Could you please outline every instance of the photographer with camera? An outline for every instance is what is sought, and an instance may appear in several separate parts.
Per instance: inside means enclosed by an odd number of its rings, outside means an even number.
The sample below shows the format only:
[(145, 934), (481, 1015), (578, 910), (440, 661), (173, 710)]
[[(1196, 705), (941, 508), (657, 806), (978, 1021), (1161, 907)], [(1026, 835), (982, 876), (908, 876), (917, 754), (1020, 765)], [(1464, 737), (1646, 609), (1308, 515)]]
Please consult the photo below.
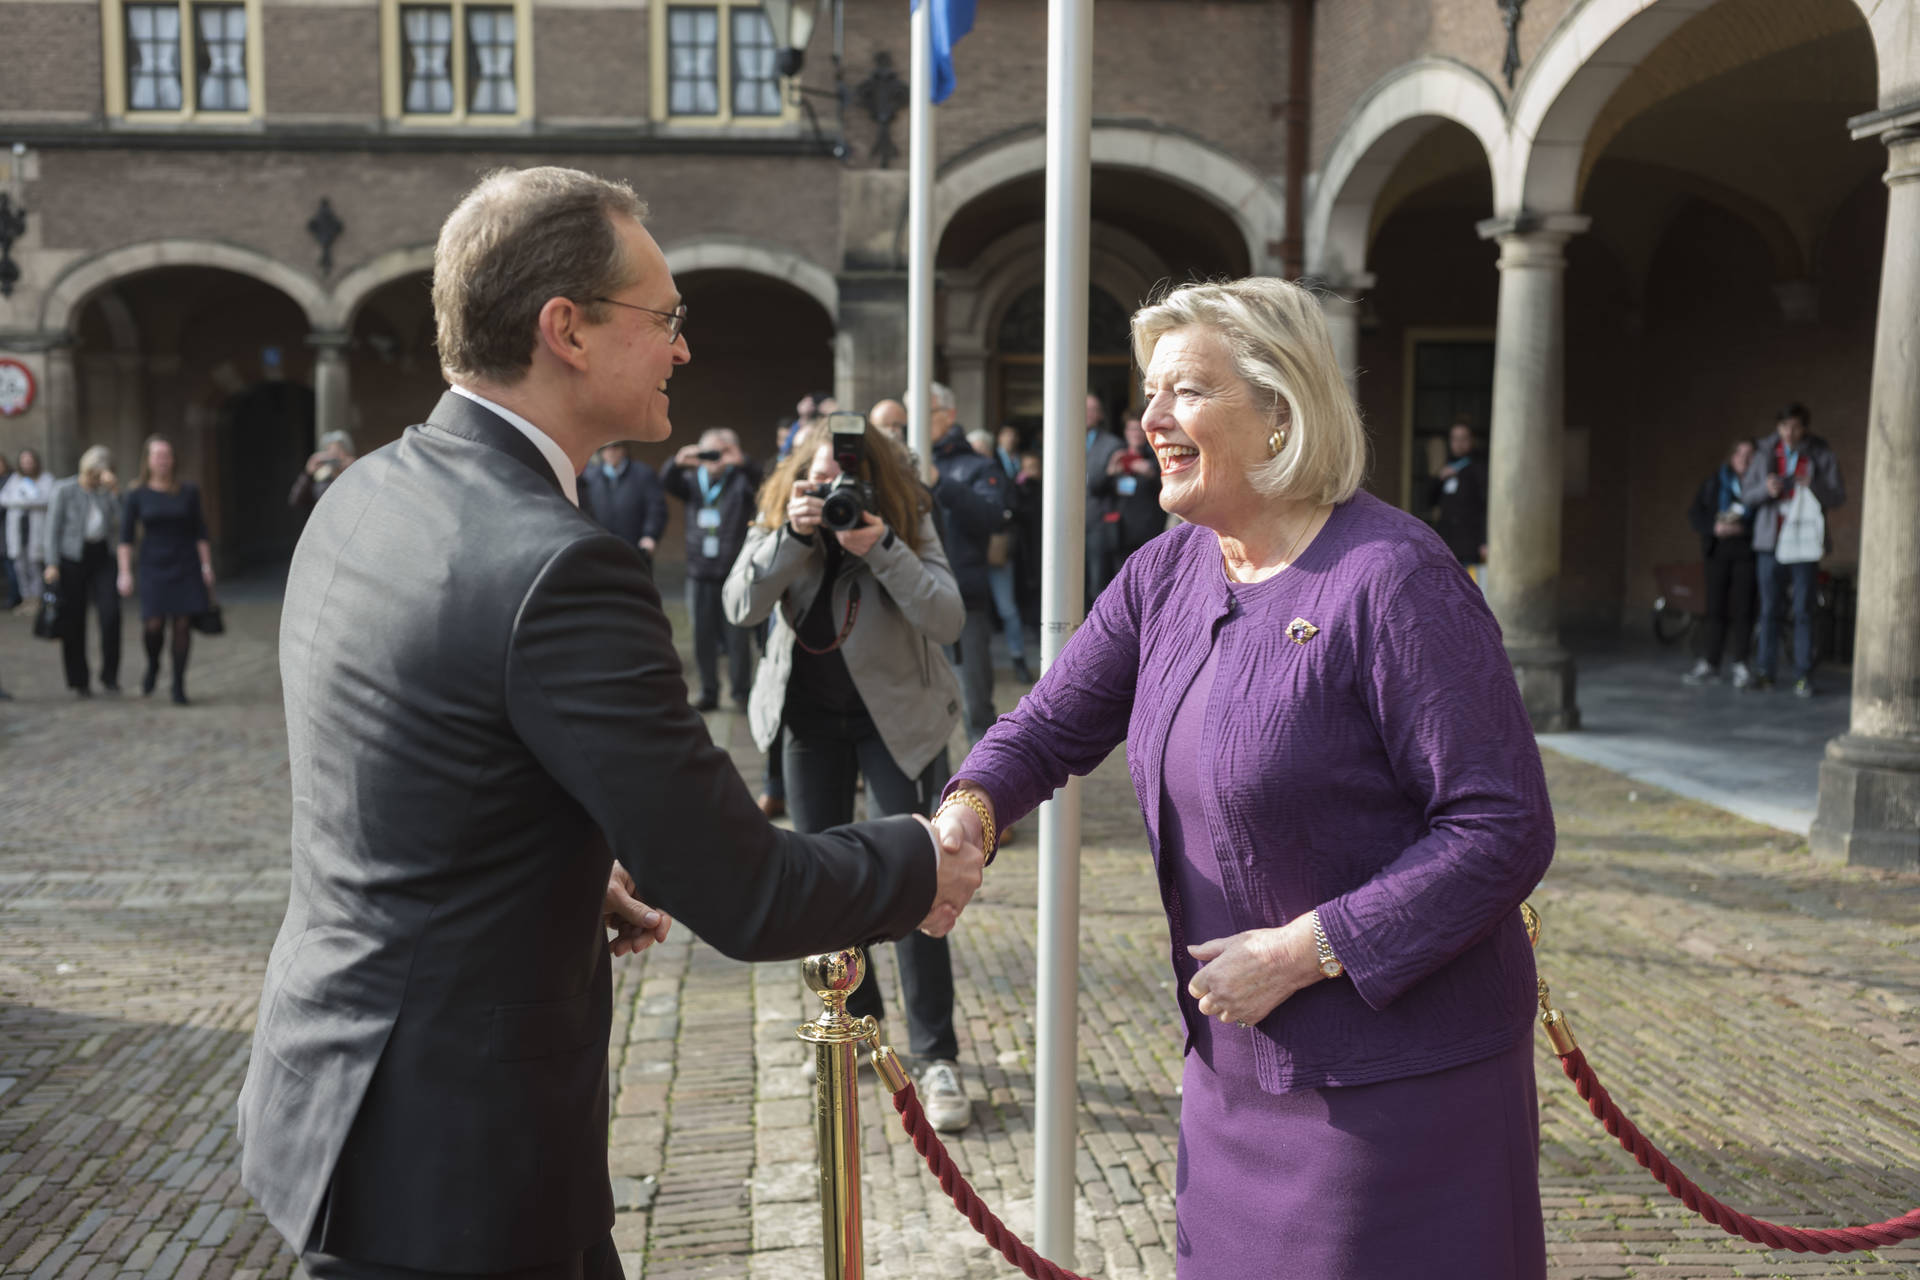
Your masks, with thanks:
[(1813, 696), (1814, 649), (1812, 616), (1819, 561), (1826, 549), (1826, 512), (1842, 505), (1847, 495), (1836, 457), (1824, 439), (1810, 434), (1812, 411), (1796, 401), (1778, 412), (1775, 433), (1760, 441), (1745, 474), (1740, 497), (1751, 516), (1760, 611), (1760, 623), (1753, 688), (1768, 689), (1774, 682), (1783, 601), (1782, 576), (1790, 582), (1795, 695), (1805, 699)]
[(311, 455), (288, 495), (288, 506), (304, 512), (311, 508), (331, 485), (357, 458), (353, 440), (346, 431), (328, 431), (319, 438), (317, 451)]
[[(801, 438), (760, 491), (758, 517), (724, 587), (725, 614), (735, 626), (752, 626), (771, 616), (772, 628), (752, 694), (748, 720), (757, 746), (768, 751), (784, 723), (784, 773), (788, 808), (797, 832), (813, 833), (852, 820), (857, 777), (865, 776), (869, 817), (928, 813), (947, 776), (945, 748), (959, 717), (960, 691), (939, 647), (960, 635), (965, 615), (960, 593), (934, 526), (930, 499), (903, 447), (853, 413), (834, 413)], [(913, 1055), (924, 1064), (920, 1095), (936, 1128), (964, 1128), (971, 1110), (957, 1073), (951, 963), (946, 940), (916, 933), (896, 943)], [(878, 982), (868, 981), (848, 1003), (855, 1015), (882, 1016)]]
[(743, 454), (734, 431), (716, 427), (703, 432), (697, 443), (680, 449), (660, 477), (665, 491), (685, 503), (686, 561), (686, 603), (691, 622), (695, 661), (701, 688), (695, 707), (702, 711), (716, 710), (719, 704), (718, 654), (727, 652), (731, 694), (736, 706), (745, 706), (753, 676), (754, 647), (751, 632), (727, 625), (721, 601), (721, 588), (745, 540), (761, 478), (760, 468)]

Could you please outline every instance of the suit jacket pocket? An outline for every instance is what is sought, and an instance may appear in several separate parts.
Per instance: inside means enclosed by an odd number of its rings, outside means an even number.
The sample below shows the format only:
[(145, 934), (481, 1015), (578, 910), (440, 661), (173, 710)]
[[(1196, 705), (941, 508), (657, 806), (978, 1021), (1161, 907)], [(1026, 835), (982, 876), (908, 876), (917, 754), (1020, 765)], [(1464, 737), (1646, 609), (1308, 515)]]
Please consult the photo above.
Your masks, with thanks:
[(589, 992), (560, 1001), (499, 1005), (493, 1007), (489, 1040), (489, 1056), (496, 1061), (521, 1061), (562, 1055), (586, 1048), (592, 1045), (594, 1029)]

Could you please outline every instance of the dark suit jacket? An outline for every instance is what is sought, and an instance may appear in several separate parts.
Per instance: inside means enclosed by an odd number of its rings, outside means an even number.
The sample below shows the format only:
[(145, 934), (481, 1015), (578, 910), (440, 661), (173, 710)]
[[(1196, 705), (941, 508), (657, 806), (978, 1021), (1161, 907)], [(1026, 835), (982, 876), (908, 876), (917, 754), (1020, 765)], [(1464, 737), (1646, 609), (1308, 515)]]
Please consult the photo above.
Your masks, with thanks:
[(612, 856), (631, 871), (641, 896), (732, 957), (772, 960), (907, 933), (931, 906), (935, 867), (929, 837), (909, 818), (797, 837), (771, 827), (689, 703), (665, 615), (637, 550), (576, 511), (532, 442), (484, 408), (449, 392), (426, 422), (350, 468), (315, 509), (293, 559), (279, 638), (293, 791), (292, 884), (287, 916), (268, 963), (250, 1064), (239, 1106), (243, 1182), (290, 1243), (358, 1260), (432, 1271), (500, 1271), (553, 1263), (604, 1236), (614, 1217), (606, 1164), (611, 969), (600, 919)]
[(652, 468), (642, 461), (630, 459), (616, 479), (609, 479), (601, 467), (591, 464), (580, 480), (578, 488), (582, 510), (611, 532), (635, 546), (643, 538), (659, 539), (665, 529), (668, 513), (661, 483)]

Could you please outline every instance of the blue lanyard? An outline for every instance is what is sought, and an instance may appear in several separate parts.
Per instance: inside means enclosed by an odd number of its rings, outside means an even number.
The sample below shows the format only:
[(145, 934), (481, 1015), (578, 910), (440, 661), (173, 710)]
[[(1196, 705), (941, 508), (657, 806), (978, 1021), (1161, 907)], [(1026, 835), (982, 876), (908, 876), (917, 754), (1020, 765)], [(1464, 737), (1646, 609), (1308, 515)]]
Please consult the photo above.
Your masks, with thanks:
[(703, 466), (696, 468), (696, 476), (701, 489), (704, 506), (714, 506), (724, 486), (726, 475), (725, 471), (718, 479), (709, 481), (707, 469)]

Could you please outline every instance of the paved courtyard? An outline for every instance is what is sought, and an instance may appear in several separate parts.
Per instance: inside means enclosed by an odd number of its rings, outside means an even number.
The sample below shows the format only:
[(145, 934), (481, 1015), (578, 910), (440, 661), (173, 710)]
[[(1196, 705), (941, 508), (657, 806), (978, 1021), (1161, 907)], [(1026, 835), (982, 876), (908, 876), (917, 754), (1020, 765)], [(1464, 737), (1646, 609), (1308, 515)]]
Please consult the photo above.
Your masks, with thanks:
[[(136, 697), (75, 703), (60, 690), (55, 649), (30, 639), (24, 617), (0, 620), (0, 679), (20, 700), (0, 705), (0, 1273), (36, 1277), (287, 1277), (296, 1263), (239, 1190), (232, 1121), (262, 967), (286, 897), (287, 773), (273, 645), (275, 606), (265, 598), (230, 604), (231, 635), (198, 644), (188, 710)], [(1546, 916), (1541, 965), (1601, 1076), (1630, 1113), (1699, 1183), (1741, 1208), (1802, 1226), (1880, 1219), (1920, 1203), (1920, 880), (1815, 865), (1800, 838), (1586, 763), (1549, 754), (1560, 853), (1536, 900)], [(793, 966), (732, 963), (677, 929), (670, 944), (618, 965), (611, 1158), (621, 1209), (616, 1228), (630, 1277), (819, 1275), (809, 1099), (794, 1023), (810, 1014)], [(1089, 781), (1080, 1039), (1079, 1269), (1102, 1277), (1170, 1277), (1179, 1044), (1167, 975), (1165, 928), (1124, 770), (1116, 758)], [(1920, 1244), (1843, 1258), (1775, 1254), (1743, 1244), (1686, 1215), (1587, 1116), (1542, 1044), (1543, 1174), (1554, 1277), (1920, 1276)], [(963, 1054), (977, 1122), (951, 1147), (985, 1198), (1021, 1231), (1031, 1229), (1035, 849), (1026, 826), (954, 936)], [(950, 1208), (869, 1084), (864, 1091), (868, 1260), (875, 1276), (1011, 1277)], [(759, 766), (739, 717), (722, 712), (709, 723), (754, 778)], [(1248, 1273), (1286, 1275), (1283, 1258)]]

